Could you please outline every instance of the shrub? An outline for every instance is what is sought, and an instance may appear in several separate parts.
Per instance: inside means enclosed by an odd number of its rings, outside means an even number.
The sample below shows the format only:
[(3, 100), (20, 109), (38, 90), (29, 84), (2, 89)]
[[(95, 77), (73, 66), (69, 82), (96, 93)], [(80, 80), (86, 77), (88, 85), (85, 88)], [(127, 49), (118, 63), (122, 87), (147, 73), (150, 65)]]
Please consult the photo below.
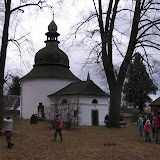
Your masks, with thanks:
[(56, 119), (52, 120), (50, 120), (51, 125), (54, 130), (56, 127)]
[(120, 114), (120, 121), (123, 121), (124, 119), (124, 115)]

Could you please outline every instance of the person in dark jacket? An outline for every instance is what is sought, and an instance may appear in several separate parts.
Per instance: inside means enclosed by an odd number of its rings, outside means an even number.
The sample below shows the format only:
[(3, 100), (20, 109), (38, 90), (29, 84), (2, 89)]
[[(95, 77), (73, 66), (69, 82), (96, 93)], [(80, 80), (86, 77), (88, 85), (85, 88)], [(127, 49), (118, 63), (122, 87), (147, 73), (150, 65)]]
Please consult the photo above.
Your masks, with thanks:
[(12, 132), (13, 122), (12, 118), (10, 118), (9, 114), (7, 117), (3, 119), (4, 128), (5, 132), (6, 140), (8, 144), (8, 147), (7, 148), (11, 149), (14, 145), (11, 141)]
[(109, 122), (109, 117), (108, 113), (105, 117), (104, 122), (106, 124), (106, 128), (108, 126)]
[(155, 137), (155, 123), (154, 125), (155, 116), (153, 116), (152, 125), (151, 124), (152, 128), (152, 141), (154, 141)]
[(147, 115), (144, 115), (143, 122), (143, 127), (144, 129), (144, 125), (146, 124), (146, 122), (148, 119)]
[(57, 114), (56, 117), (57, 118), (56, 121), (56, 129), (54, 135), (53, 141), (56, 141), (57, 135), (59, 132), (60, 140), (61, 141), (63, 141), (62, 136), (62, 132), (61, 134), (62, 128), (62, 121), (59, 114)]
[(158, 113), (154, 120), (155, 128), (155, 130), (156, 142), (160, 143), (160, 112), (158, 112)]

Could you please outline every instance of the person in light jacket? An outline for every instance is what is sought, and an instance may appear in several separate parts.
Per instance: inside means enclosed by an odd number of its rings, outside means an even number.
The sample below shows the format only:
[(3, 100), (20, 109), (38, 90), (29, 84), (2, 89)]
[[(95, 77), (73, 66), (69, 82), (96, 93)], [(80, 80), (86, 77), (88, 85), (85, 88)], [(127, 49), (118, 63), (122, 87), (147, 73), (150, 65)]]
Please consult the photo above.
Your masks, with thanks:
[(137, 127), (139, 130), (141, 138), (143, 135), (143, 122), (142, 115), (140, 113), (139, 116), (137, 123)]
[(11, 148), (15, 145), (11, 142), (12, 130), (13, 126), (13, 122), (12, 118), (10, 118), (9, 114), (7, 117), (3, 119), (4, 128), (5, 132), (6, 140), (8, 144), (8, 147), (6, 148)]

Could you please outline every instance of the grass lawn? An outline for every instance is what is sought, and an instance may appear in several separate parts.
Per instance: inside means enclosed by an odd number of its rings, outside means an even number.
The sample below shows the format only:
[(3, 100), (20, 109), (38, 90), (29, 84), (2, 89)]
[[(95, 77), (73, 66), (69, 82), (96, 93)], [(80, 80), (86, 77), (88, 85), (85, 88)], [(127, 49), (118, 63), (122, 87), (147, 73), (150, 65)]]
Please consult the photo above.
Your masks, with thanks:
[(135, 124), (129, 124), (126, 128), (116, 129), (109, 129), (105, 127), (76, 127), (70, 131), (64, 130), (62, 132), (64, 141), (62, 142), (59, 141), (59, 134), (56, 142), (51, 141), (53, 138), (54, 131), (51, 126), (48, 122), (38, 122), (38, 124), (30, 124), (28, 120), (14, 119), (14, 128), (13, 132), (12, 141), (15, 145), (12, 149), (6, 149), (7, 144), (5, 140), (5, 136), (0, 136), (0, 160), (144, 160), (156, 160), (160, 159), (160, 145), (153, 142), (144, 142), (140, 136)]

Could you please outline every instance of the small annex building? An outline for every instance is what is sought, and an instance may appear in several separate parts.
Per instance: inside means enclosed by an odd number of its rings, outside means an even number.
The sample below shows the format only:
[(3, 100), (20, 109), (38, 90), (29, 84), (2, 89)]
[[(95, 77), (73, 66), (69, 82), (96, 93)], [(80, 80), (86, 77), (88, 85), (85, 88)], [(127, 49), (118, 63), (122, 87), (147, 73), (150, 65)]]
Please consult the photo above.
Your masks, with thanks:
[(152, 103), (147, 106), (150, 106), (151, 108), (151, 114), (156, 116), (158, 113), (159, 111), (160, 113), (160, 97), (158, 98), (152, 102)]
[(109, 96), (102, 90), (91, 80), (89, 74), (87, 80), (88, 81), (82, 81), (73, 74), (69, 69), (69, 61), (68, 57), (58, 46), (59, 42), (57, 37), (60, 35), (57, 31), (57, 26), (53, 19), (48, 27), (48, 31), (45, 35), (47, 35), (46, 46), (37, 52), (35, 56), (35, 63), (32, 70), (26, 75), (21, 79), (21, 118), (30, 119), (33, 114), (37, 114), (39, 118), (53, 119), (58, 112), (64, 121), (68, 120), (68, 118), (74, 123), (78, 125), (84, 125), (88, 126), (97, 125), (103, 125), (105, 116), (109, 111)]
[(4, 109), (7, 110), (20, 110), (20, 96), (14, 95), (4, 95), (3, 97)]

